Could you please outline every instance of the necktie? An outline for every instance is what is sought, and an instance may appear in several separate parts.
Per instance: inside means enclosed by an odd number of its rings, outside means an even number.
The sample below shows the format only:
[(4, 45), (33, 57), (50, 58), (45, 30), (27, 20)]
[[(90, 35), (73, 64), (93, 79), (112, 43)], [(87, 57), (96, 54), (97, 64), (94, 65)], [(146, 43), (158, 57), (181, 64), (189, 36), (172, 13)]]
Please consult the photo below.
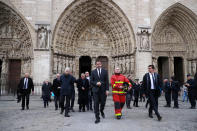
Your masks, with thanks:
[(100, 68), (98, 68), (98, 75), (100, 79)]
[(155, 79), (154, 74), (153, 72), (152, 76), (154, 88), (155, 90)]
[(28, 88), (27, 87), (26, 84), (27, 86), (27, 79), (25, 77), (24, 89)]

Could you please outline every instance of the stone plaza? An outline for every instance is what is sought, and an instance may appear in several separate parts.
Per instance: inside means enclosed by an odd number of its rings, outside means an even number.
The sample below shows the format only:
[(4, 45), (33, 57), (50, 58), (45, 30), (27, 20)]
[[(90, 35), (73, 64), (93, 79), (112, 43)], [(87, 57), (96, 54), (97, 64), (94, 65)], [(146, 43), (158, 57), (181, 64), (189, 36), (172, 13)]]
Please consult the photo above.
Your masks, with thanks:
[(15, 97), (12, 96), (0, 97), (0, 130), (3, 131), (115, 131), (130, 131), (128, 130), (137, 131), (197, 131), (197, 109), (189, 109), (189, 102), (184, 102), (179, 101), (180, 109), (167, 108), (163, 107), (166, 103), (165, 102), (164, 97), (161, 97), (159, 103), (159, 110), (163, 118), (161, 122), (158, 122), (157, 118), (154, 114), (154, 118), (152, 119), (148, 117), (148, 109), (145, 108), (145, 102), (139, 103), (139, 107), (132, 107), (132, 109), (123, 108), (123, 119), (119, 120), (115, 119), (114, 110), (114, 105), (112, 100), (112, 96), (108, 97), (105, 110), (106, 117), (105, 119), (101, 119), (101, 123), (97, 124), (94, 123), (95, 117), (93, 111), (83, 112), (78, 112), (78, 106), (76, 103), (74, 107), (75, 111), (70, 113), (71, 117), (67, 118), (60, 114), (60, 110), (55, 111), (54, 102), (50, 103), (48, 108), (43, 108), (43, 102), (40, 98), (40, 96), (32, 96), (30, 102), (30, 109), (28, 110), (21, 111), (20, 108), (21, 103), (16, 103)]

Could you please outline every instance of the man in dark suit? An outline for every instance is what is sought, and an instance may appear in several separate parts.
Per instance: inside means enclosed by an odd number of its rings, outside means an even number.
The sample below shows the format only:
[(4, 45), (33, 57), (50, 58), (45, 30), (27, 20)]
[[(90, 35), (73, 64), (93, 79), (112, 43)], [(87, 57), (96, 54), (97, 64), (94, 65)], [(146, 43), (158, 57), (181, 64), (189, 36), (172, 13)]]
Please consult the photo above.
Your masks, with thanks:
[(172, 96), (174, 103), (174, 107), (172, 108), (177, 109), (179, 108), (178, 103), (178, 97), (180, 90), (180, 85), (179, 80), (178, 82), (175, 78), (175, 76), (172, 76), (170, 80), (170, 86), (172, 90)]
[[(91, 78), (90, 82), (92, 87), (94, 102), (94, 109), (96, 120), (95, 122), (96, 124), (100, 122), (100, 118), (99, 115), (101, 112), (102, 117), (105, 118), (104, 109), (106, 101), (107, 96), (109, 93), (109, 83), (108, 72), (104, 69), (102, 67), (102, 63), (99, 61), (97, 61), (96, 64), (96, 69), (91, 72)], [(99, 107), (100, 105), (100, 109), (99, 111)]]
[(162, 118), (159, 113), (158, 110), (158, 97), (160, 96), (161, 92), (162, 83), (158, 74), (156, 72), (155, 74), (155, 69), (154, 65), (149, 65), (148, 68), (149, 73), (146, 73), (143, 78), (143, 82), (142, 84), (144, 91), (149, 98), (150, 103), (149, 112), (149, 117), (152, 118), (153, 118), (152, 111), (153, 109), (155, 113), (156, 114), (159, 121), (162, 119)]
[(23, 77), (20, 81), (19, 85), (18, 86), (22, 99), (22, 110), (24, 110), (25, 108), (25, 99), (26, 101), (26, 109), (30, 109), (29, 108), (29, 97), (32, 90), (32, 93), (34, 93), (34, 85), (32, 79), (30, 78), (28, 73), (25, 73), (25, 77)]
[(171, 91), (172, 93), (171, 84), (168, 80), (169, 79), (164, 79), (164, 81), (163, 88), (165, 93), (166, 105), (163, 107), (171, 107), (171, 93), (172, 95)]
[[(58, 110), (58, 107), (60, 107), (60, 91), (61, 87), (60, 78), (60, 74), (57, 74), (55, 79), (53, 81), (53, 92), (55, 96), (54, 97), (55, 106), (55, 110)], [(58, 103), (59, 101), (59, 105)]]
[[(61, 110), (62, 111), (59, 113), (63, 114), (64, 109), (65, 111), (65, 117), (70, 117), (69, 113), (68, 115), (70, 104), (70, 100), (72, 91), (73, 83), (77, 81), (76, 80), (71, 74), (70, 76), (70, 68), (67, 67), (65, 70), (65, 72), (60, 78), (61, 85), (60, 94)], [(65, 98), (66, 100), (65, 106), (64, 107)]]

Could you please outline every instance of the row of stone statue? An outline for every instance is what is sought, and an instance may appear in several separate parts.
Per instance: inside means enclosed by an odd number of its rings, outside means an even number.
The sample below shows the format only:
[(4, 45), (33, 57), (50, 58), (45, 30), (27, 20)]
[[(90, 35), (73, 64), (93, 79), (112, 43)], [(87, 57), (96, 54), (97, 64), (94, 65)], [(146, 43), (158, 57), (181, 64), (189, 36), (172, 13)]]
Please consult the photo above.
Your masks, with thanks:
[(55, 73), (59, 73), (57, 72), (61, 73), (64, 72), (64, 71), (66, 67), (70, 67), (71, 70), (74, 75), (75, 71), (75, 59), (73, 57), (67, 56), (61, 56), (55, 55), (53, 61), (54, 65), (53, 66), (53, 72)]
[(114, 67), (119, 67), (121, 70), (123, 74), (130, 74), (134, 73), (135, 67), (135, 60), (133, 56), (126, 56), (122, 57), (119, 57), (113, 58), (112, 62), (112, 66), (114, 70), (116, 68)]

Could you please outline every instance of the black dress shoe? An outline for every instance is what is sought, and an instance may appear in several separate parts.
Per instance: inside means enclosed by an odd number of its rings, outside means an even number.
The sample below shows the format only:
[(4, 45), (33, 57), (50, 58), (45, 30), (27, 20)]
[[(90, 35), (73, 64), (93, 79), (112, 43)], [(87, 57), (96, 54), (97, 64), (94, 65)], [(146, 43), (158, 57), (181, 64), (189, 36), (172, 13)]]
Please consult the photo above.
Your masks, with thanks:
[(193, 106), (191, 107), (189, 108), (191, 109), (195, 109), (197, 108)]
[(60, 114), (63, 114), (64, 110), (61, 110)]
[(24, 110), (24, 107), (22, 107), (21, 110)]
[(151, 114), (148, 115), (150, 116), (148, 117), (153, 118), (153, 115)]
[(120, 116), (115, 117), (119, 120), (120, 118), (121, 120), (121, 116)]
[(98, 124), (100, 121), (100, 119), (96, 119), (95, 122), (95, 124)]
[(101, 115), (104, 119), (105, 117), (105, 115), (103, 111), (101, 114)]
[(131, 109), (133, 109), (129, 106), (126, 108)]
[(162, 119), (162, 117), (160, 116), (158, 116), (158, 121), (161, 121)]
[(175, 109), (179, 109), (180, 108), (176, 106), (172, 107)]
[(70, 115), (69, 114), (65, 114), (65, 117), (70, 117)]
[(58, 108), (55, 108), (55, 110), (58, 110)]
[(29, 110), (29, 106), (27, 106), (26, 109)]

